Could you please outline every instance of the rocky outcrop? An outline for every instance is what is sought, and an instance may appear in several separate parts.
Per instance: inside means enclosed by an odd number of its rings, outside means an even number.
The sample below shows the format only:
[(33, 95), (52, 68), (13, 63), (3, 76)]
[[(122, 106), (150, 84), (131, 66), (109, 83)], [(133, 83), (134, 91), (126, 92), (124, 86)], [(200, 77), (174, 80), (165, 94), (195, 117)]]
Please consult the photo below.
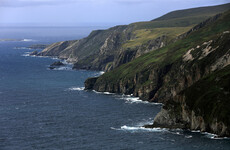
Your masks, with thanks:
[(88, 79), (87, 83), (86, 81), (85, 84), (85, 90), (91, 90), (93, 88), (94, 84), (98, 78), (99, 77), (96, 77)]
[(60, 61), (57, 61), (53, 63), (49, 66), (50, 69), (54, 69), (61, 66), (65, 66), (65, 64)]
[(61, 61), (57, 61), (52, 64), (49, 66), (63, 66), (64, 65)]
[(29, 55), (32, 56), (36, 55), (40, 52), (36, 51), (31, 52)]

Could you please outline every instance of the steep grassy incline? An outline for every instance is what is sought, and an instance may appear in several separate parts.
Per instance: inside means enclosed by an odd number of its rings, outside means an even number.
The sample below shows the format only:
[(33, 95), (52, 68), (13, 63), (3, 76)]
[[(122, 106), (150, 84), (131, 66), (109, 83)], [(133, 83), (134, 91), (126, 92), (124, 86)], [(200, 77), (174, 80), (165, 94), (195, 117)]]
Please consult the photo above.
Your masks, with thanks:
[[(224, 5), (211, 7), (211, 9), (205, 8), (205, 15), (203, 15), (203, 11), (197, 11), (200, 9), (194, 9), (195, 13), (191, 16), (187, 16), (187, 10), (182, 10), (181, 13), (177, 13), (173, 15), (169, 15), (166, 19), (158, 19), (153, 21), (145, 22), (134, 23), (126, 26), (118, 26), (111, 28), (107, 30), (100, 30), (94, 31), (87, 37), (83, 39), (74, 41), (68, 41), (55, 43), (50, 46), (37, 55), (44, 56), (57, 56), (60, 58), (66, 59), (71, 62), (75, 63), (74, 68), (77, 69), (104, 70), (106, 71), (111, 70), (138, 57), (143, 54), (157, 49), (163, 47), (168, 44), (174, 42), (176, 37), (186, 32), (190, 29), (195, 25), (211, 16), (221, 12), (224, 12), (229, 4)], [(193, 13), (193, 8), (189, 11)], [(186, 11), (183, 16), (183, 11)]]
[[(187, 38), (180, 40), (165, 47), (148, 53), (143, 55), (143, 56), (137, 58), (132, 61), (117, 68), (103, 75), (99, 78), (97, 82), (101, 80), (105, 81), (104, 82), (108, 81), (108, 83), (112, 84), (116, 84), (121, 81), (125, 82), (127, 80), (131, 80), (135, 78), (138, 74), (142, 74), (143, 82), (140, 82), (140, 85), (136, 85), (138, 86), (149, 84), (151, 83), (148, 81), (149, 75), (150, 70), (156, 68), (162, 68), (162, 67), (170, 65), (178, 60), (190, 49), (197, 46), (197, 45), (201, 45), (205, 42), (213, 39), (223, 32), (229, 30), (230, 26), (230, 17), (229, 13), (227, 13), (222, 16), (214, 23), (211, 25), (207, 26), (200, 30), (192, 33)], [(143, 75), (146, 74), (146, 76)]]
[(230, 4), (223, 4), (225, 5), (213, 6), (196, 8), (181, 10), (171, 12), (158, 18), (148, 22), (140, 22), (131, 24), (130, 26), (132, 26), (134, 30), (132, 32), (133, 35), (135, 35), (135, 38), (128, 41), (122, 46), (126, 47), (130, 47), (131, 48), (142, 44), (147, 42), (148, 40), (165, 35), (169, 36), (169, 39), (175, 38), (175, 36), (177, 36), (187, 31), (193, 27), (195, 25), (215, 15), (229, 10), (230, 6)]

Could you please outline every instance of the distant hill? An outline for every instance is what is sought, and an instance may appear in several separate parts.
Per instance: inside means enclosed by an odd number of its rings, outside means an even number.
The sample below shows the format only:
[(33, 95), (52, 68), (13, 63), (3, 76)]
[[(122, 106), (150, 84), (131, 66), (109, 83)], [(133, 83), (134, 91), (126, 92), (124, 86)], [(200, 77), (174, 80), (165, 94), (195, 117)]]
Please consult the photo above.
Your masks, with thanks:
[(205, 16), (210, 17), (218, 13), (223, 13), (221, 12), (229, 10), (230, 6), (230, 3), (226, 4), (215, 6), (202, 7), (196, 8), (187, 9), (181, 10), (173, 11), (162, 16), (151, 21), (159, 21), (172, 19), (183, 18), (190, 18), (196, 16)]
[[(74, 63), (74, 68), (79, 69), (102, 70), (107, 71), (111, 70), (140, 56), (146, 53), (163, 47), (175, 41), (178, 36), (188, 31), (197, 24), (214, 15), (226, 11), (229, 7), (230, 4), (226, 4), (224, 5), (207, 7), (205, 8), (197, 8), (172, 12), (152, 21), (144, 22), (140, 22), (122, 26), (118, 26), (105, 30), (98, 30), (94, 31), (87, 37), (83, 39), (71, 41), (66, 41), (55, 43), (46, 48), (40, 53), (37, 55), (44, 56), (56, 56), (60, 58), (66, 59), (70, 62)], [(187, 13), (190, 16), (186, 16)]]

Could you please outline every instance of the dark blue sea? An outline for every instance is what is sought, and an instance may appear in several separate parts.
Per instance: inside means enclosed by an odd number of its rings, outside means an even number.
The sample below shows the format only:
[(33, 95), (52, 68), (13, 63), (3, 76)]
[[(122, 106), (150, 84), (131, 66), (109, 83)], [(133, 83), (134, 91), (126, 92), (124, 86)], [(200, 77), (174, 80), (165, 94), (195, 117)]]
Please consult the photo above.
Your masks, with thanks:
[(129, 96), (106, 93), (99, 93), (92, 91), (84, 91), (84, 80), (89, 77), (98, 76), (102, 72), (79, 70), (71, 71), (71, 65), (53, 70), (48, 69), (49, 65), (57, 60), (53, 58), (33, 57), (28, 57), (28, 53), (34, 50), (24, 48), (34, 44), (48, 44), (59, 41), (66, 40), (79, 39), (87, 36), (90, 32), (99, 27), (71, 27), (67, 28), (61, 27), (55, 27), (51, 28), (45, 27), (20, 27), (16, 28), (12, 27), (0, 27), (0, 39), (24, 39), (21, 41), (4, 41), (0, 42), (0, 150), (23, 150), (44, 149), (50, 150), (63, 149), (67, 150), (71, 149), (88, 150), (174, 150), (230, 150), (230, 139), (212, 139), (213, 135), (203, 133), (178, 130), (157, 129), (143, 129), (141, 125), (152, 123), (155, 115), (160, 111), (161, 105), (143, 102), (136, 98)]

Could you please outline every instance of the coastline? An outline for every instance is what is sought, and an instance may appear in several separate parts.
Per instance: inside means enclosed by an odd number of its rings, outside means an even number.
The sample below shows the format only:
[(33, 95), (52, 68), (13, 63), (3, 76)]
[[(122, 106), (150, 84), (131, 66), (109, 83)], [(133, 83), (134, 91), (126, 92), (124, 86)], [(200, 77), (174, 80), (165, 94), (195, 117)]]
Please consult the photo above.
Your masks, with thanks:
[[(207, 135), (206, 137), (210, 139), (221, 140), (229, 140), (230, 138), (228, 137), (222, 137), (217, 135), (209, 132), (203, 132), (199, 130), (194, 130), (178, 128), (171, 128), (153, 127), (154, 120), (152, 123), (153, 124), (145, 124), (141, 126), (130, 127), (125, 125), (120, 127), (122, 128), (117, 130), (142, 130), (152, 132), (171, 131), (177, 131), (177, 130), (193, 132), (198, 132), (196, 133)], [(125, 102), (128, 103), (138, 103), (154, 105), (161, 105), (161, 107), (165, 104), (161, 103), (156, 103), (140, 99), (140, 97), (135, 97), (132, 95), (128, 95), (115, 93), (105, 92), (99, 92), (95, 90), (88, 90), (84, 88), (86, 87), (73, 87), (68, 89), (68, 90), (73, 91), (90, 91), (94, 92), (98, 94), (111, 95), (116, 95), (121, 97), (119, 99), (127, 101)], [(66, 63), (73, 65), (72, 63), (67, 62), (67, 59), (62, 59), (57, 57), (51, 56), (43, 56), (31, 55), (29, 54), (33, 52), (24, 52), (26, 53), (21, 56), (29, 57), (48, 58), (55, 60), (60, 60)], [(103, 74), (104, 74), (104, 71), (99, 71), (99, 74), (96, 76), (94, 77), (98, 77)], [(70, 68), (73, 70), (77, 70), (79, 69), (74, 69)], [(87, 69), (86, 71), (88, 71)], [(173, 134), (175, 134), (174, 132)]]

